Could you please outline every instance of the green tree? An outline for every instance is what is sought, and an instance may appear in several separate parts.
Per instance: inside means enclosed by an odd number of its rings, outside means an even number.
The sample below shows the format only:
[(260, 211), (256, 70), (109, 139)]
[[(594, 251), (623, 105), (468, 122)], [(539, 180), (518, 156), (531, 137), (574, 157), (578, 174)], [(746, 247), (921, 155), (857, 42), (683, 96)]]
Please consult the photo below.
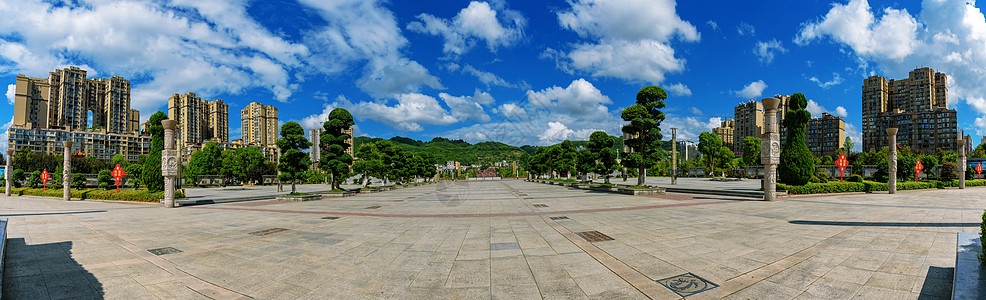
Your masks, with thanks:
[(111, 170), (102, 170), (98, 173), (97, 180), (99, 188), (106, 190), (112, 189), (115, 185), (115, 181), (111, 175)]
[(702, 154), (705, 161), (706, 169), (706, 173), (709, 174), (713, 173), (716, 166), (716, 160), (720, 158), (718, 154), (719, 150), (722, 146), (722, 142), (717, 135), (707, 132), (702, 132), (699, 137), (698, 150)]
[(353, 171), (356, 173), (362, 174), (362, 186), (365, 187), (369, 184), (369, 177), (382, 173), (384, 170), (382, 155), (378, 150), (375, 143), (367, 143), (360, 146), (354, 155), (359, 159), (353, 162)]
[(328, 120), (322, 124), (325, 131), (321, 134), (319, 144), (321, 151), (321, 158), (319, 162), (319, 168), (332, 176), (332, 189), (338, 189), (340, 179), (346, 176), (349, 172), (353, 159), (345, 150), (351, 145), (346, 140), (352, 137), (344, 132), (355, 124), (351, 115), (347, 110), (340, 108), (336, 108), (330, 112)]
[(29, 186), (32, 188), (37, 188), (41, 186), (42, 186), (42, 181), (40, 177), (42, 172), (40, 171), (34, 171), (30, 173), (29, 182)]
[(234, 178), (243, 178), (242, 169), (240, 165), (239, 159), (234, 150), (229, 149), (222, 151), (220, 155), (222, 164), (221, 165), (218, 172), (223, 178), (223, 186), (225, 186), (228, 181)]
[(616, 155), (612, 148), (616, 138), (602, 131), (596, 131), (591, 134), (587, 147), (589, 151), (595, 154), (595, 158), (596, 160), (593, 172), (604, 177), (606, 183), (609, 183), (609, 179), (611, 175), (617, 168)]
[(129, 164), (124, 170), (129, 178), (128, 181), (132, 181), (135, 189), (139, 188), (141, 175), (142, 169), (143, 171), (143, 166), (139, 164)]
[(213, 142), (209, 142), (201, 149), (192, 153), (187, 166), (187, 171), (183, 173), (187, 182), (196, 183), (199, 176), (212, 175), (218, 175), (222, 166), (222, 153), (217, 144)]
[(790, 99), (790, 109), (786, 114), (783, 125), (787, 130), (787, 138), (780, 155), (780, 162), (778, 166), (779, 181), (791, 185), (803, 185), (808, 183), (815, 173), (815, 166), (814, 157), (807, 146), (805, 138), (806, 127), (812, 115), (805, 109), (807, 106), (807, 101), (804, 95), (800, 93), (794, 93)]
[(718, 150), (717, 150), (715, 154), (716, 158), (716, 166), (724, 171), (730, 171), (735, 167), (733, 163), (734, 158), (734, 154), (729, 148), (724, 146), (720, 146)]
[(81, 190), (86, 188), (87, 183), (86, 181), (86, 177), (82, 174), (78, 173), (74, 173), (73, 175), (72, 173), (72, 184), (77, 190)]
[(25, 178), (25, 171), (21, 169), (15, 169), (12, 173), (12, 182), (13, 186), (19, 188), (22, 186), (22, 182)]
[(269, 173), (267, 169), (265, 158), (259, 147), (252, 146), (248, 147), (238, 148), (234, 151), (237, 157), (238, 167), (243, 181), (250, 182), (261, 183), (265, 174)]
[(935, 168), (938, 167), (938, 160), (934, 156), (930, 155), (924, 155), (919, 158), (921, 162), (924, 167), (923, 172), (927, 175), (929, 179), (935, 178)]
[(624, 154), (622, 162), (624, 167), (637, 169), (637, 185), (645, 185), (645, 170), (655, 165), (659, 158), (659, 150), (662, 137), (660, 126), (665, 118), (665, 114), (659, 110), (665, 106), (666, 93), (662, 88), (655, 86), (648, 86), (641, 89), (636, 96), (636, 103), (621, 112), (621, 118), (629, 123), (621, 128), (624, 134), (629, 137), (625, 142), (632, 152)]
[(847, 136), (845, 139), (844, 146), (844, 152), (848, 153), (852, 153), (852, 149), (853, 150), (855, 145), (851, 138)]
[(121, 154), (117, 154), (112, 157), (111, 161), (111, 165), (115, 167), (115, 165), (119, 164), (123, 169), (129, 165), (129, 161), (126, 158), (126, 157)]
[(749, 136), (744, 138), (742, 142), (743, 152), (742, 161), (745, 166), (752, 166), (759, 165), (761, 152), (761, 139), (755, 137)]
[(559, 174), (559, 176), (564, 172), (565, 177), (569, 178), (574, 170), (575, 172), (577, 161), (577, 151), (572, 142), (568, 140), (564, 140), (562, 143), (552, 146), (549, 150), (548, 156), (551, 169)]
[(577, 164), (576, 164), (579, 176), (583, 176), (584, 180), (589, 181), (588, 173), (593, 172), (596, 166), (596, 155), (588, 149), (582, 149), (577, 151)]
[(143, 165), (144, 169), (141, 173), (141, 182), (149, 191), (154, 192), (163, 191), (164, 187), (164, 177), (162, 176), (161, 161), (161, 153), (164, 147), (164, 129), (160, 122), (167, 119), (167, 114), (161, 111), (158, 111), (150, 117), (149, 122), (150, 126), (149, 130), (152, 137), (152, 144), (148, 155)]
[(288, 122), (281, 126), (280, 132), (282, 139), (277, 140), (277, 145), (281, 150), (281, 154), (280, 161), (277, 168), (280, 173), (279, 180), (291, 182), (292, 188), (292, 193), (296, 193), (296, 182), (304, 177), (304, 172), (308, 170), (311, 162), (309, 156), (300, 150), (309, 148), (311, 144), (305, 136), (305, 132), (301, 125), (295, 122)]

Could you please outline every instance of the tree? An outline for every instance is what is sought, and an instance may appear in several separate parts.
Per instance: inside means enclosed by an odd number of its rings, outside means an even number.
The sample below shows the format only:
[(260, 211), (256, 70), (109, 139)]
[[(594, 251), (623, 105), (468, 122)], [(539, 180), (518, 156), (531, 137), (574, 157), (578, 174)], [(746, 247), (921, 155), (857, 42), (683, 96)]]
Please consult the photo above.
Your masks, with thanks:
[(596, 131), (591, 134), (587, 147), (589, 151), (595, 154), (596, 161), (593, 173), (604, 176), (605, 182), (608, 183), (612, 173), (616, 170), (617, 165), (616, 160), (616, 154), (612, 149), (616, 138), (602, 131)]
[(243, 181), (260, 183), (263, 179), (263, 175), (270, 173), (268, 172), (264, 155), (258, 147), (252, 146), (235, 149), (238, 164), (237, 168)]
[(161, 153), (164, 147), (164, 129), (160, 122), (169, 118), (163, 111), (157, 111), (149, 120), (150, 128), (149, 128), (152, 138), (152, 144), (148, 155), (143, 165), (144, 169), (141, 173), (141, 181), (148, 191), (154, 192), (163, 191), (164, 187), (164, 177), (162, 176), (161, 161)]
[(588, 149), (582, 149), (577, 151), (577, 164), (576, 164), (579, 176), (583, 176), (584, 181), (589, 181), (589, 177), (588, 174), (594, 171), (596, 166), (596, 155)]
[(752, 166), (759, 165), (761, 152), (761, 139), (755, 137), (749, 136), (744, 138), (742, 142), (743, 152), (742, 161), (745, 166)]
[(235, 177), (237, 178), (241, 178), (242, 171), (240, 165), (241, 165), (235, 151), (230, 149), (222, 151), (220, 155), (222, 163), (218, 171), (219, 175), (223, 176), (223, 186), (225, 186), (228, 181)]
[(311, 144), (305, 136), (305, 132), (301, 125), (295, 122), (288, 122), (282, 125), (280, 133), (282, 138), (277, 141), (277, 145), (281, 150), (281, 156), (277, 169), (280, 173), (279, 180), (286, 181), (290, 181), (292, 186), (292, 193), (296, 193), (296, 182), (303, 177), (304, 172), (308, 170), (310, 165), (310, 159), (308, 155), (300, 150), (309, 148)]
[(980, 143), (969, 156), (969, 158), (986, 158), (986, 143)]
[(29, 186), (32, 188), (37, 188), (42, 185), (42, 181), (40, 177), (42, 173), (41, 171), (33, 171), (30, 176), (29, 179)]
[(139, 188), (141, 175), (143, 168), (143, 166), (139, 164), (129, 164), (124, 170), (129, 178), (128, 181), (132, 181), (135, 189)]
[(562, 143), (552, 146), (549, 150), (548, 156), (551, 169), (561, 175), (561, 172), (564, 172), (566, 178), (570, 177), (572, 172), (575, 171), (577, 162), (577, 151), (572, 142), (568, 140), (564, 140)]
[(729, 148), (724, 146), (720, 146), (718, 150), (717, 150), (715, 154), (717, 163), (716, 166), (724, 171), (728, 171), (734, 168), (733, 163), (734, 154)]
[(929, 179), (935, 177), (934, 168), (938, 166), (938, 160), (934, 156), (930, 155), (924, 155), (919, 158), (921, 162), (924, 167), (923, 172), (927, 175)]
[(383, 162), (380, 151), (378, 151), (375, 143), (367, 143), (360, 146), (354, 155), (359, 159), (353, 162), (353, 172), (362, 174), (362, 186), (365, 187), (368, 185), (370, 176), (379, 174), (383, 172), (384, 168)]
[(948, 180), (957, 179), (957, 172), (958, 168), (956, 162), (946, 162), (942, 164), (939, 176), (939, 180)]
[(641, 89), (636, 96), (636, 103), (621, 112), (621, 118), (629, 123), (622, 127), (622, 132), (629, 137), (625, 142), (631, 151), (623, 156), (622, 164), (626, 167), (637, 169), (637, 185), (645, 185), (645, 170), (654, 165), (659, 158), (659, 152), (662, 136), (660, 126), (665, 118), (664, 113), (659, 110), (665, 106), (666, 93), (662, 88), (655, 86), (648, 86)]
[(699, 138), (698, 151), (701, 152), (706, 163), (706, 173), (710, 174), (714, 172), (714, 168), (717, 166), (716, 161), (721, 156), (717, 154), (722, 146), (722, 142), (717, 135), (707, 132), (701, 132)]
[(221, 152), (217, 144), (213, 142), (209, 142), (201, 149), (192, 153), (187, 166), (189, 171), (183, 173), (187, 182), (196, 183), (199, 176), (210, 175), (216, 175), (220, 173), (222, 161)]
[(99, 188), (106, 190), (112, 189), (114, 186), (114, 180), (111, 174), (111, 170), (102, 170), (98, 173), (97, 180)]
[(111, 165), (115, 167), (115, 165), (119, 164), (123, 169), (129, 165), (129, 161), (126, 158), (126, 157), (121, 154), (116, 154), (112, 157), (111, 161)]
[(22, 182), (25, 178), (25, 171), (21, 169), (16, 169), (12, 172), (11, 176), (13, 186), (18, 188), (22, 186)]
[(787, 130), (788, 137), (780, 155), (780, 162), (778, 166), (779, 181), (791, 185), (803, 185), (808, 183), (810, 178), (815, 175), (815, 170), (814, 157), (807, 146), (805, 138), (806, 127), (812, 115), (805, 109), (807, 106), (807, 101), (804, 95), (800, 93), (794, 93), (790, 99), (790, 109), (786, 114), (783, 125)]
[(845, 139), (844, 146), (845, 151), (847, 154), (851, 154), (855, 144), (853, 142), (851, 138), (847, 136)]
[(321, 134), (319, 144), (321, 151), (321, 158), (319, 162), (319, 168), (332, 176), (332, 189), (339, 189), (339, 180), (349, 173), (353, 159), (345, 150), (351, 146), (347, 141), (351, 136), (344, 132), (355, 124), (351, 115), (347, 110), (340, 108), (336, 108), (330, 112), (328, 120), (322, 124), (325, 131)]
[(86, 181), (86, 177), (82, 174), (78, 173), (74, 173), (73, 175), (72, 173), (72, 184), (77, 190), (81, 190), (85, 188), (86, 188), (87, 183)]

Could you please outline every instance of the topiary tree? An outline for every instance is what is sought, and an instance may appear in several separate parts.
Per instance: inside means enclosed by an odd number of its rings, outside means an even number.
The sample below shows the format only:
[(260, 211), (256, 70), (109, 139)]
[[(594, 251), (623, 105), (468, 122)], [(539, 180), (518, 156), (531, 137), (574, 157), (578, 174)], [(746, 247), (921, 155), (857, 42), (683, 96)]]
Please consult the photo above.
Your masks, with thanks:
[(98, 173), (97, 180), (99, 188), (106, 190), (112, 189), (114, 186), (114, 180), (112, 177), (110, 170), (102, 170)]
[(761, 147), (761, 139), (752, 136), (748, 136), (743, 139), (742, 143), (743, 151), (743, 155), (742, 160), (745, 166), (751, 166), (758, 165), (760, 161)]
[(957, 164), (954, 162), (946, 162), (942, 164), (941, 169), (939, 173), (939, 180), (948, 180), (957, 179)]
[(621, 112), (621, 118), (629, 123), (621, 128), (627, 138), (624, 144), (630, 149), (630, 153), (624, 154), (621, 162), (626, 168), (636, 169), (638, 180), (636, 185), (645, 185), (645, 170), (655, 165), (659, 159), (662, 136), (660, 126), (665, 118), (665, 114), (659, 110), (665, 106), (666, 93), (662, 88), (655, 86), (648, 86), (641, 89), (636, 96), (636, 103)]
[(75, 189), (80, 190), (85, 189), (86, 187), (86, 177), (83, 175), (78, 173), (74, 173), (73, 175), (72, 173), (72, 184)]
[(29, 181), (29, 186), (32, 188), (37, 188), (42, 185), (42, 181), (40, 177), (42, 172), (40, 171), (35, 171), (30, 174)]
[(19, 188), (22, 186), (22, 182), (25, 178), (25, 171), (21, 169), (15, 169), (12, 174), (12, 180), (13, 186)]
[(791, 96), (789, 104), (790, 109), (786, 114), (783, 124), (787, 131), (788, 136), (781, 152), (778, 168), (779, 180), (780, 182), (791, 185), (803, 185), (808, 183), (811, 178), (815, 173), (814, 157), (808, 148), (805, 139), (806, 127), (812, 115), (805, 109), (807, 106), (807, 101), (804, 95), (800, 93), (796, 93)]
[(351, 136), (344, 132), (355, 124), (352, 116), (347, 110), (340, 108), (336, 108), (330, 112), (329, 116), (327, 121), (323, 123), (324, 132), (320, 136), (319, 145), (321, 149), (321, 158), (319, 162), (319, 168), (332, 176), (332, 189), (339, 189), (339, 180), (349, 173), (353, 159), (345, 150), (351, 146), (347, 141)]
[(152, 137), (152, 144), (148, 155), (143, 166), (143, 170), (141, 173), (141, 181), (146, 188), (151, 192), (163, 191), (164, 187), (164, 177), (162, 176), (161, 161), (161, 153), (164, 148), (164, 129), (160, 122), (169, 118), (163, 111), (159, 111), (150, 117), (149, 122), (151, 125), (149, 129)]
[(304, 178), (304, 172), (309, 170), (310, 162), (309, 155), (299, 150), (306, 149), (312, 145), (305, 136), (305, 132), (301, 125), (295, 122), (288, 122), (282, 125), (280, 133), (282, 138), (277, 141), (277, 145), (281, 150), (281, 155), (277, 170), (281, 172), (278, 180), (291, 182), (292, 193), (296, 193), (296, 184), (298, 180)]
[(594, 172), (596, 158), (595, 153), (593, 153), (588, 149), (582, 149), (577, 151), (577, 159), (576, 168), (578, 172), (579, 176), (584, 176), (582, 180), (589, 181), (588, 173)]

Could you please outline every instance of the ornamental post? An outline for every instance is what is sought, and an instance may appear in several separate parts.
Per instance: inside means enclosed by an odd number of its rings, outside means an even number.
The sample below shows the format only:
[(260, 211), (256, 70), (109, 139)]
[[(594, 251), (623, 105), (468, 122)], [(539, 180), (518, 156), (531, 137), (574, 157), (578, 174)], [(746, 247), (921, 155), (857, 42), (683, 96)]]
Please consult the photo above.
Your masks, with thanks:
[(178, 175), (179, 164), (178, 161), (178, 152), (175, 148), (175, 143), (174, 132), (178, 121), (172, 120), (163, 120), (161, 123), (164, 128), (164, 148), (162, 151), (161, 166), (164, 179), (164, 196), (163, 203), (164, 207), (171, 208), (175, 207), (175, 179)]
[(958, 148), (958, 153), (959, 185), (960, 190), (965, 188), (966, 174), (967, 163), (966, 156), (965, 140), (960, 138), (957, 142)]
[(5, 174), (5, 196), (11, 196), (12, 192), (13, 169), (12, 162), (12, 156), (14, 155), (15, 151), (9, 148), (6, 152), (6, 162), (5, 167), (6, 165)]
[(889, 175), (888, 186), (888, 190), (890, 194), (895, 194), (896, 190), (897, 153), (896, 146), (896, 135), (898, 131), (898, 128), (888, 128), (887, 131), (889, 140), (888, 147), (889, 145), (888, 158), (888, 170)]
[(70, 150), (72, 146), (73, 142), (69, 141), (65, 141), (63, 144), (63, 155), (64, 159), (63, 166), (63, 199), (67, 201), (71, 200), (71, 196), (70, 192), (71, 188), (71, 161)]
[(671, 128), (672, 132), (672, 140), (671, 138), (672, 143), (671, 178), (671, 184), (674, 185), (676, 184), (677, 170), (677, 155), (676, 130), (679, 128)]
[(779, 163), (780, 149), (780, 140), (776, 115), (778, 105), (780, 100), (772, 97), (770, 98), (765, 98), (761, 100), (765, 108), (764, 119), (764, 138), (761, 143), (761, 160), (764, 166), (765, 177), (763, 188), (765, 201), (772, 201), (776, 200), (776, 189), (777, 167)]

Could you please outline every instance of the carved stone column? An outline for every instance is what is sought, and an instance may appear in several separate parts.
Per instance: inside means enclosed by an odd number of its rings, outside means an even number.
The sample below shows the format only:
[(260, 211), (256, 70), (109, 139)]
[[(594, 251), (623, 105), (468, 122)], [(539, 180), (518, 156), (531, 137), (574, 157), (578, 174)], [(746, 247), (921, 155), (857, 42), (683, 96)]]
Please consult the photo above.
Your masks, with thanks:
[(5, 196), (11, 196), (12, 190), (13, 171), (12, 161), (12, 157), (16, 151), (9, 149), (6, 152), (6, 162), (5, 166), (6, 166), (4, 177), (5, 177)]
[(63, 155), (64, 159), (63, 166), (63, 199), (67, 201), (71, 200), (71, 182), (72, 184), (71, 175), (71, 148), (73, 143), (70, 141), (64, 141), (63, 144)]
[(966, 157), (966, 149), (964, 140), (960, 138), (957, 142), (958, 148), (958, 164), (957, 166), (959, 170), (959, 189), (965, 189), (966, 173), (967, 164)]
[[(277, 190), (278, 192), (282, 192), (283, 190), (280, 175), (281, 177), (281, 172), (279, 169), (277, 172), (277, 179), (276, 177), (277, 185)], [(278, 146), (277, 149), (277, 164), (279, 167), (281, 155), (281, 150)]]
[(179, 168), (178, 155), (178, 150), (175, 149), (175, 138), (174, 132), (178, 121), (172, 120), (163, 120), (161, 123), (164, 128), (164, 149), (162, 152), (161, 165), (165, 185), (164, 190), (165, 196), (163, 200), (163, 205), (168, 208), (175, 208), (175, 179), (178, 175)]
[(677, 128), (671, 128), (672, 132), (672, 140), (671, 138), (672, 146), (672, 152), (671, 175), (671, 184), (674, 185), (676, 184), (677, 170), (677, 153), (676, 132)]
[(779, 164), (780, 148), (780, 139), (778, 131), (777, 116), (777, 108), (780, 100), (775, 98), (765, 98), (761, 100), (764, 106), (765, 111), (764, 116), (764, 132), (761, 144), (761, 162), (763, 163), (765, 172), (763, 188), (765, 201), (772, 201), (776, 200), (777, 164)]
[(895, 128), (888, 128), (887, 132), (889, 140), (888, 145), (889, 152), (888, 153), (888, 170), (889, 175), (888, 186), (888, 190), (890, 194), (894, 194), (896, 190), (897, 155), (896, 144), (896, 135), (899, 129)]

